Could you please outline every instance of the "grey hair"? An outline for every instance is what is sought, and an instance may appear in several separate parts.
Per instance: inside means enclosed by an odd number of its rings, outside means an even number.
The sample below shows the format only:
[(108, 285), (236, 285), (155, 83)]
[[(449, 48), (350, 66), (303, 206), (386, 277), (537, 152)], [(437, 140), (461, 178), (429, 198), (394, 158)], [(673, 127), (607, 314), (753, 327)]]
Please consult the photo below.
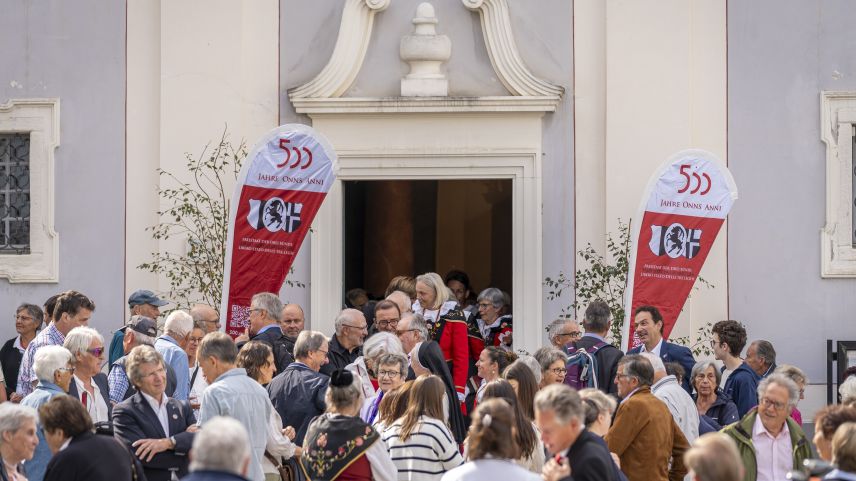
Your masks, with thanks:
[(583, 325), (587, 331), (599, 333), (605, 331), (608, 327), (611, 316), (611, 312), (607, 303), (602, 300), (595, 300), (589, 304), (584, 314)]
[(44, 320), (45, 315), (43, 310), (37, 305), (26, 303), (22, 303), (16, 310), (16, 315), (22, 311), (22, 310), (26, 310), (28, 314), (34, 318), (37, 322), (37, 328), (41, 325)]
[(499, 288), (490, 287), (483, 290), (477, 297), (477, 301), (481, 301), (486, 300), (492, 303), (495, 308), (500, 308), (505, 305), (505, 298), (502, 291)]
[(216, 331), (205, 335), (200, 343), (197, 353), (197, 359), (206, 359), (209, 357), (213, 357), (221, 362), (228, 364), (235, 364), (237, 359), (238, 350), (233, 340), (227, 333)]
[(186, 312), (181, 310), (176, 310), (169, 314), (165, 322), (164, 327), (165, 334), (166, 333), (174, 334), (179, 337), (185, 337), (192, 331), (194, 323), (192, 316)]
[(799, 368), (795, 366), (786, 364), (780, 364), (774, 371), (774, 373), (778, 373), (786, 376), (792, 380), (799, 386), (799, 384), (806, 384), (808, 380), (806, 374)]
[(584, 411), (579, 393), (570, 387), (564, 384), (551, 384), (538, 391), (534, 399), (534, 407), (537, 412), (553, 411), (558, 422), (562, 424), (568, 424), (575, 417), (580, 423), (584, 423)]
[(189, 468), (191, 472), (203, 470), (222, 471), (235, 474), (242, 475), (243, 466), (250, 459), (249, 440), (248, 433), (242, 424), (233, 418), (222, 416), (215, 416), (205, 423), (195, 436), (192, 444)]
[(551, 346), (547, 346), (538, 349), (534, 354), (535, 359), (538, 361), (542, 373), (548, 370), (552, 364), (559, 360), (566, 362), (567, 360), (567, 355), (563, 352)]
[(359, 376), (353, 375), (351, 384), (344, 386), (335, 386), (328, 384), (325, 396), (325, 402), (327, 406), (327, 412), (340, 412), (362, 405), (364, 398), (362, 390), (362, 382)]
[(142, 345), (144, 346), (138, 346), (132, 349), (127, 356), (125, 369), (128, 375), (129, 380), (136, 386), (138, 382), (142, 377), (140, 370), (143, 364), (159, 364), (164, 367), (163, 356), (151, 346)]
[(786, 388), (788, 392), (788, 405), (791, 407), (796, 407), (799, 397), (799, 390), (797, 384), (792, 379), (781, 373), (773, 373), (760, 381), (757, 388), (757, 395), (759, 402), (763, 397), (768, 387), (773, 384)]
[(254, 295), (251, 300), (251, 308), (264, 310), (269, 318), (278, 322), (281, 320), (283, 305), (277, 295), (269, 292), (262, 292)]
[(72, 361), (72, 353), (67, 349), (61, 346), (53, 345), (40, 347), (34, 355), (33, 370), (38, 380), (55, 383), (54, 375), (57, 370), (64, 367)]
[(756, 346), (756, 353), (759, 358), (763, 360), (768, 368), (776, 363), (776, 352), (773, 346), (769, 341), (765, 340), (758, 340), (751, 343)]
[(402, 353), (386, 353), (378, 358), (375, 370), (379, 371), (380, 366), (385, 365), (391, 365), (398, 364), (402, 376), (406, 376), (408, 369), (408, 358)]
[(569, 323), (573, 323), (579, 325), (579, 322), (573, 319), (567, 318), (560, 318), (551, 322), (548, 327), (548, 340), (552, 343), (555, 338), (559, 333), (561, 331), (562, 327)]
[(142, 345), (150, 346), (154, 346), (155, 338), (139, 332), (132, 329), (128, 328), (125, 332), (126, 337), (129, 333), (133, 333), (134, 339), (134, 347)]
[(0, 443), (3, 442), (2, 434), (9, 432), (13, 433), (22, 428), (25, 421), (31, 420), (38, 425), (38, 415), (36, 409), (28, 406), (10, 402), (0, 403)]
[(347, 322), (353, 320), (355, 315), (359, 314), (362, 315), (362, 312), (356, 309), (351, 308), (347, 308), (342, 310), (336, 318), (334, 323), (336, 335), (341, 334), (344, 326)]
[(843, 404), (851, 400), (856, 399), (856, 376), (849, 377), (840, 385), (838, 390)]
[(654, 373), (661, 372), (666, 372), (665, 366), (662, 360), (656, 355), (650, 352), (644, 352), (639, 354), (643, 356), (648, 360), (651, 365), (653, 369)]
[(416, 283), (420, 282), (435, 290), (435, 301), (433, 306), (426, 307), (426, 309), (431, 310), (440, 309), (441, 306), (447, 301), (454, 298), (450, 290), (446, 286), (441, 276), (434, 272), (428, 272), (416, 277)]
[(414, 330), (418, 333), (420, 337), (420, 341), (424, 342), (429, 340), (429, 333), (426, 320), (422, 315), (415, 313), (410, 312), (402, 315), (402, 320), (409, 319), (409, 328)]
[(93, 340), (98, 339), (103, 345), (104, 340), (100, 333), (94, 329), (89, 327), (81, 326), (72, 329), (68, 334), (63, 342), (63, 346), (67, 349), (74, 355), (85, 352), (88, 350)]
[(715, 375), (716, 380), (716, 384), (715, 388), (719, 386), (721, 382), (721, 373), (714, 362), (709, 360), (703, 360), (695, 363), (691, 371), (690, 378), (690, 383), (694, 389), (695, 385), (695, 377), (707, 370), (708, 367), (713, 367)]
[(523, 363), (531, 370), (535, 377), (536, 385), (540, 385), (542, 380), (542, 373), (541, 369), (540, 364), (536, 358), (530, 355), (523, 355), (518, 358), (518, 361)]
[(644, 356), (637, 354), (630, 355), (627, 355), (619, 360), (619, 366), (625, 366), (625, 375), (636, 378), (640, 386), (649, 386), (653, 384), (654, 369), (649, 360)]
[(366, 340), (363, 345), (363, 355), (365, 359), (371, 360), (375, 361), (383, 355), (391, 353), (404, 354), (402, 345), (399, 339), (394, 335), (388, 332), (377, 332)]
[(324, 343), (329, 341), (323, 333), (316, 331), (311, 331), (305, 330), (299, 334), (296, 340), (294, 350), (294, 355), (296, 359), (299, 359), (308, 357), (311, 351), (318, 351)]
[(586, 388), (579, 391), (579, 394), (582, 400), (588, 400), (597, 408), (598, 412), (605, 412), (611, 415), (614, 413), (617, 407), (617, 401), (613, 396), (605, 393), (599, 389), (595, 388)]

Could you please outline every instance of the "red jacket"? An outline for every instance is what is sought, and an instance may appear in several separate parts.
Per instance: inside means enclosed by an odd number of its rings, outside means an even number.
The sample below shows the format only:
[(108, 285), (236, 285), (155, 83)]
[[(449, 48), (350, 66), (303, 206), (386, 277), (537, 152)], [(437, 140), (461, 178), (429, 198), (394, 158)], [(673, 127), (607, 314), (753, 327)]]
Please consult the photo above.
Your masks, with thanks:
[(456, 390), (459, 394), (464, 395), (469, 365), (468, 360), (469, 354), (466, 317), (462, 311), (455, 306), (451, 305), (455, 303), (447, 302), (441, 307), (438, 319), (426, 318), (431, 339), (437, 342), (442, 349), (445, 359), (450, 365), (450, 369)]

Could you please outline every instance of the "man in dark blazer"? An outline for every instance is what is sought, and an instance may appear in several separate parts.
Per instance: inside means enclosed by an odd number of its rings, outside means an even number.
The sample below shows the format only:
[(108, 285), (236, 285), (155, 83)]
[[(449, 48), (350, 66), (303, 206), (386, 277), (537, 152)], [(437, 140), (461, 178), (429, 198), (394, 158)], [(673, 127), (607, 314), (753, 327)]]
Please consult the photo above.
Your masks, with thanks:
[(112, 417), (115, 437), (123, 442), (135, 453), (142, 463), (146, 478), (150, 481), (170, 481), (173, 470), (180, 478), (188, 473), (188, 453), (191, 447), (195, 430), (196, 419), (187, 403), (167, 397), (165, 393), (166, 381), (166, 374), (162, 357), (151, 346), (140, 346), (133, 349), (127, 357), (127, 367), (130, 380), (137, 388), (137, 393), (114, 407)]
[(254, 295), (251, 300), (248, 332), (249, 337), (244, 336), (244, 340), (239, 340), (237, 346), (239, 351), (248, 340), (253, 340), (263, 342), (271, 347), (277, 372), (281, 372), (295, 360), (290, 351), (288, 339), (284, 335), (280, 325), (280, 321), (283, 309), (282, 304), (278, 297), (274, 293), (262, 292)]
[(561, 469), (562, 465), (569, 468), (573, 477), (565, 477), (564, 481), (619, 481), (618, 471), (604, 442), (600, 437), (588, 431), (584, 424), (584, 410), (580, 396), (575, 390), (564, 384), (552, 384), (537, 392), (534, 403), (536, 424), (539, 428), (544, 445), (552, 457), (544, 468), (545, 473)]
[(634, 313), (635, 332), (642, 342), (639, 346), (629, 350), (627, 354), (638, 354), (642, 352), (651, 352), (660, 357), (664, 363), (677, 362), (686, 370), (682, 385), (688, 393), (692, 393), (689, 376), (695, 363), (692, 352), (686, 347), (668, 342), (663, 338), (663, 317), (657, 308), (652, 306), (639, 306)]
[(296, 430), (295, 444), (301, 445), (309, 425), (314, 417), (323, 413), (326, 409), (325, 396), (330, 377), (319, 373), (321, 366), (327, 363), (328, 341), (322, 333), (315, 331), (302, 331), (298, 337), (295, 346), (296, 361), (287, 367), (270, 382), (267, 388), (273, 405), (282, 418), (283, 426), (293, 426)]

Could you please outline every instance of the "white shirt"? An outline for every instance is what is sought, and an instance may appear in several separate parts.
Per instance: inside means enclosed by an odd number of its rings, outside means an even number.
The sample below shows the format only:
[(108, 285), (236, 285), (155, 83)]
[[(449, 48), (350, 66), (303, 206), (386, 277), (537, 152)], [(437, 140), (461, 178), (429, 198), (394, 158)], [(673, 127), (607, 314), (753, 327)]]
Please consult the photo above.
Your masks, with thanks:
[(755, 450), (757, 469), (757, 481), (778, 481), (786, 479), (786, 473), (793, 468), (792, 446), (787, 421), (778, 436), (773, 437), (763, 425), (760, 415), (757, 415), (753, 428), (752, 441)]
[(22, 354), (26, 351), (26, 348), (24, 348), (21, 342), (21, 337), (19, 334), (15, 339), (13, 344), (13, 348), (14, 347), (19, 350)]
[(145, 400), (149, 403), (159, 420), (165, 434), (165, 437), (170, 437), (168, 417), (168, 414), (166, 406), (167, 402), (167, 398), (165, 394), (162, 394), (162, 402), (160, 403), (151, 396), (141, 391), (140, 391)]
[[(652, 394), (663, 402), (669, 410), (674, 420), (690, 444), (699, 436), (699, 419), (698, 410), (695, 402), (677, 381), (675, 375), (668, 375), (658, 381), (651, 386), (651, 390)], [(688, 474), (683, 478), (687, 481), (691, 481), (692, 477)]]
[(87, 410), (94, 423), (101, 422), (109, 422), (110, 420), (108, 407), (103, 397), (97, 384), (93, 380), (91, 383), (94, 390), (94, 394), (89, 392), (85, 387), (83, 382), (74, 374), (73, 379), (76, 385), (78, 394), (81, 402)]
[(661, 338), (660, 340), (654, 348), (650, 351), (647, 350), (644, 344), (645, 343), (641, 344), (641, 351), (639, 352), (649, 352), (659, 357), (660, 357), (661, 347), (662, 347), (663, 339)]
[(495, 481), (500, 480), (541, 481), (541, 476), (527, 470), (517, 465), (512, 461), (501, 459), (481, 459), (468, 462), (447, 472), (442, 476), (441, 481)]

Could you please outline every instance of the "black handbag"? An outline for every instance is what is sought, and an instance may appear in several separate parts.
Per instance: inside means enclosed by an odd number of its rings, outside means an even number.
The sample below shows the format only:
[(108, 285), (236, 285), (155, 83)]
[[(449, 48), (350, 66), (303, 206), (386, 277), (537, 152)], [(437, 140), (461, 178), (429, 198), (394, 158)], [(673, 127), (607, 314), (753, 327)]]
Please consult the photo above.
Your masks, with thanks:
[(289, 464), (284, 464), (279, 461), (281, 460), (276, 458), (268, 452), (266, 450), (264, 454), (268, 460), (272, 463), (279, 473), (282, 480), (285, 481), (297, 481), (295, 478), (295, 473), (293, 467)]

